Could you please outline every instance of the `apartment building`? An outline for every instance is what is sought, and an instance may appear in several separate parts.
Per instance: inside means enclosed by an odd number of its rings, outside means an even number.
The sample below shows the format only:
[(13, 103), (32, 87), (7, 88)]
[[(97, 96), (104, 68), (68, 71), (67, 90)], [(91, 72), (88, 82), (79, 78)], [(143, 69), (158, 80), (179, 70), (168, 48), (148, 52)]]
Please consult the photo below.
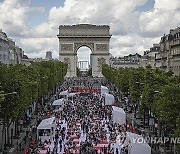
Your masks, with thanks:
[(180, 27), (178, 27), (174, 29), (171, 29), (169, 34), (162, 36), (160, 42), (160, 50), (155, 56), (155, 67), (158, 68), (159, 68), (167, 72), (170, 71), (171, 71), (175, 74), (173, 75), (179, 75), (180, 73)]
[(144, 51), (144, 55), (141, 57), (140, 62), (140, 67), (145, 67), (143, 68), (147, 67), (150, 67), (154, 69), (156, 67), (155, 62), (155, 58), (156, 54), (160, 51), (160, 45), (158, 44), (153, 44), (153, 48), (152, 46), (149, 50)]
[(137, 53), (133, 55), (131, 54), (127, 56), (121, 57), (110, 57), (110, 66), (114, 68), (138, 68), (139, 66), (139, 62), (141, 58), (141, 57), (142, 56)]
[(8, 38), (6, 34), (7, 33), (2, 32), (2, 30), (0, 30), (0, 62), (5, 64), (9, 65), (10, 61), (9, 60), (9, 47)]
[(21, 48), (17, 46), (13, 40), (6, 35), (6, 33), (1, 30), (0, 31), (0, 62), (7, 65), (13, 64), (11, 65), (22, 64), (23, 58), (24, 56), (24, 52)]

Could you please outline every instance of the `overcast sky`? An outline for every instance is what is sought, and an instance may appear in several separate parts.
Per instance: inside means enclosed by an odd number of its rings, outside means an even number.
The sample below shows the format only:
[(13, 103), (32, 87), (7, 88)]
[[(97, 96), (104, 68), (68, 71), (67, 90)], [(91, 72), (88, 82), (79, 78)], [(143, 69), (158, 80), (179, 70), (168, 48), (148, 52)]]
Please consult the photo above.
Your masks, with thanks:
[[(180, 26), (180, 0), (0, 0), (0, 27), (9, 37), (14, 39), (17, 45), (21, 47), (29, 57), (45, 57), (45, 52), (49, 50), (53, 52), (53, 57), (58, 59), (58, 39), (56, 36), (58, 33), (58, 26), (62, 24), (78, 24), (82, 23), (101, 24), (105, 24), (110, 26), (112, 37), (110, 43), (110, 53), (114, 56), (121, 56), (137, 53), (143, 54), (143, 51), (150, 48), (153, 43), (159, 43), (160, 37), (164, 34), (168, 34), (170, 29)], [(79, 52), (81, 53), (86, 48), (82, 48)]]

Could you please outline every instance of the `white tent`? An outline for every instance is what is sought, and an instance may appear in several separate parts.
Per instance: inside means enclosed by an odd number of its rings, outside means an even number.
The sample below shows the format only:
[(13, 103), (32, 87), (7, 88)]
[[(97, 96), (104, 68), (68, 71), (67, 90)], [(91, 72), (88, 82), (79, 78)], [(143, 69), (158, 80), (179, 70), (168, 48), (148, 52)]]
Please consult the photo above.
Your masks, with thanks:
[(58, 95), (63, 96), (68, 96), (69, 94), (68, 90), (60, 92), (60, 94)]
[(55, 100), (52, 104), (53, 107), (54, 105), (54, 110), (55, 112), (60, 111), (64, 110), (63, 109), (64, 102), (64, 98), (59, 99)]
[(107, 94), (106, 92), (105, 97), (105, 105), (113, 105), (114, 103), (114, 96), (110, 94)]
[(72, 97), (76, 95), (78, 93), (69, 93), (68, 97)]
[(64, 103), (64, 98), (59, 99), (55, 100), (52, 104), (54, 106), (62, 106)]
[(41, 139), (43, 141), (51, 139), (53, 131), (54, 131), (55, 125), (55, 117), (50, 117), (52, 118), (49, 118), (42, 120), (40, 124), (38, 125), (37, 130), (37, 139)]
[(113, 106), (112, 107), (113, 111), (112, 112), (113, 119), (113, 123), (117, 123), (122, 125), (125, 124), (126, 124), (126, 115), (125, 111), (121, 108)]
[(55, 117), (50, 117), (52, 118), (49, 118), (42, 120), (40, 124), (39, 124), (37, 128), (38, 130), (43, 129), (51, 129), (54, 125), (54, 123)]
[(107, 87), (106, 86), (102, 86), (101, 84), (101, 96), (106, 93), (109, 93), (109, 91)]
[(144, 136), (136, 134), (129, 132), (127, 132), (127, 137), (129, 141), (128, 152), (128, 154), (151, 154), (151, 148), (147, 143), (143, 137)]

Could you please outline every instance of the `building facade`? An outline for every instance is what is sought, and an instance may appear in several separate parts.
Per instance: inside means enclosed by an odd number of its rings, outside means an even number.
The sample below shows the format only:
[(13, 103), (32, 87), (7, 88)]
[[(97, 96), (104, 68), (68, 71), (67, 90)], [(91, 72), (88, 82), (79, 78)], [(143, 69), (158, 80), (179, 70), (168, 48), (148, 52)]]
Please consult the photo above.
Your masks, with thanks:
[(170, 41), (170, 50), (169, 65), (169, 70), (173, 72), (174, 72), (175, 75), (180, 75), (180, 27), (179, 27), (175, 29), (170, 31), (170, 33), (173, 37), (172, 41)]
[(10, 38), (9, 39), (7, 35), (5, 35), (7, 34), (1, 31), (3, 30), (0, 30), (0, 62), (7, 65), (13, 64), (11, 65), (22, 64), (24, 53), (24, 52), (20, 47), (16, 46), (15, 42)]
[(52, 52), (51, 51), (47, 51), (46, 54), (46, 59), (51, 60), (52, 60)]
[(171, 29), (169, 34), (162, 36), (160, 42), (160, 50), (155, 56), (155, 62), (156, 68), (159, 68), (166, 72), (171, 71), (175, 74), (173, 75), (179, 75), (180, 73), (180, 27), (178, 27), (174, 29)]
[(0, 30), (0, 62), (5, 64), (8, 65), (10, 64), (9, 57), (9, 47), (8, 38), (6, 34), (7, 33), (2, 32), (2, 30)]
[(10, 55), (9, 58), (11, 62), (12, 65), (18, 64), (17, 63), (18, 58), (17, 60), (16, 47), (15, 42), (11, 39), (9, 37), (8, 41), (9, 45), (9, 51)]
[(136, 54), (133, 55), (131, 54), (127, 56), (121, 57), (110, 57), (110, 66), (114, 68), (137, 68), (139, 67), (139, 63), (141, 58), (141, 55), (140, 55), (136, 53)]
[(153, 44), (153, 47), (149, 48), (151, 49), (149, 50), (144, 51), (144, 55), (141, 57), (140, 62), (140, 67), (146, 68), (144, 67), (150, 67), (154, 69), (155, 67), (156, 69), (155, 57), (158, 52), (159, 54), (160, 49), (160, 45), (158, 44)]

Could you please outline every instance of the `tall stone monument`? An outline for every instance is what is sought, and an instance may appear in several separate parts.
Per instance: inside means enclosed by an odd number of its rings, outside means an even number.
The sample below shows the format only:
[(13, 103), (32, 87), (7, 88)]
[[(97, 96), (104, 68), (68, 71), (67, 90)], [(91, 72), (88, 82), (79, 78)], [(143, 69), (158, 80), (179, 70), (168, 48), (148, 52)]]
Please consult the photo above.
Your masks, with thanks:
[(78, 62), (77, 61), (77, 52), (80, 47), (85, 46), (89, 48), (90, 48), (91, 52), (92, 64), (92, 76), (102, 77), (102, 64), (108, 64), (109, 66), (109, 43), (111, 36), (109, 30), (110, 29), (108, 25), (99, 25), (83, 24), (80, 24), (76, 25), (60, 25), (59, 28), (59, 33), (57, 36), (59, 39), (59, 51), (60, 61), (64, 62), (68, 64), (68, 68), (67, 72), (66, 77), (76, 77), (76, 70)]

